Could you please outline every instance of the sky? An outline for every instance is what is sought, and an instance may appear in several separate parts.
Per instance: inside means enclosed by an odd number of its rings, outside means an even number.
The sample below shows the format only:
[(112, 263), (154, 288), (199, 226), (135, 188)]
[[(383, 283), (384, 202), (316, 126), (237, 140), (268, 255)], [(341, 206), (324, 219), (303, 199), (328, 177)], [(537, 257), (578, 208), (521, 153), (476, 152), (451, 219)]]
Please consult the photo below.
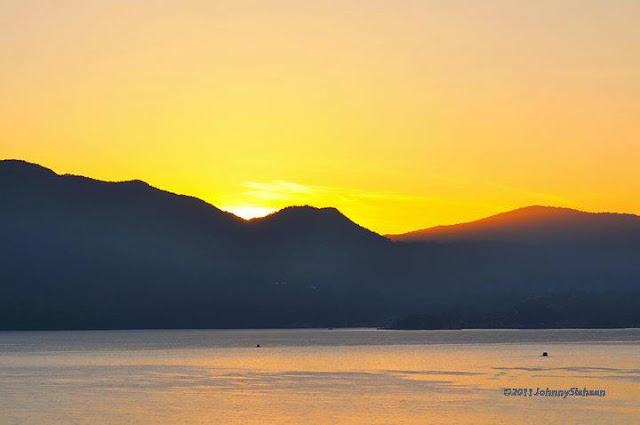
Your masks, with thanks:
[(357, 223), (381, 233), (397, 233), (440, 224), (453, 224), (532, 204), (573, 207), (584, 210), (640, 213), (640, 1), (633, 0), (360, 0), (159, 0), (155, 1), (105, 0), (0, 0), (0, 158), (20, 158), (63, 172), (114, 181), (140, 179), (165, 190), (195, 196), (244, 216), (264, 214), (289, 205), (335, 206)]

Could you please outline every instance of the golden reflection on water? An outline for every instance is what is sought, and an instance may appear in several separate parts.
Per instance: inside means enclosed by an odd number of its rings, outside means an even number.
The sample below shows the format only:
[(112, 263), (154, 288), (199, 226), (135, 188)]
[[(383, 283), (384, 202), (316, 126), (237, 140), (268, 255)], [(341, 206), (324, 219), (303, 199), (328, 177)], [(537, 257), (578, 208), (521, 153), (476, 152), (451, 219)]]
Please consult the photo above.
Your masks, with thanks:
[[(566, 344), (477, 344), (260, 347), (213, 347), (153, 349), (3, 353), (0, 357), (0, 424), (112, 424), (116, 423), (165, 424), (496, 424), (504, 423), (640, 424), (640, 346), (634, 343)], [(504, 397), (503, 388), (537, 388), (566, 389), (574, 386), (606, 390), (606, 397), (572, 398)], [(546, 358), (539, 356), (543, 348), (551, 354)]]

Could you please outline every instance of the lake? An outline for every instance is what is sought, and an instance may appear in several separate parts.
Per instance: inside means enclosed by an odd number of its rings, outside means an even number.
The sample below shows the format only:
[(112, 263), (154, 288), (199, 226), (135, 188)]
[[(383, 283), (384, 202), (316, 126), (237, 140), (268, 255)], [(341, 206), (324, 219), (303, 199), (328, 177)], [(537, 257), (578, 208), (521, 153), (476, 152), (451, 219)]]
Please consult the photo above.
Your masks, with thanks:
[[(610, 330), (507, 330), (404, 331), (366, 329), (306, 330), (200, 330), (0, 332), (0, 425), (9, 424), (373, 424), (608, 424), (640, 424), (640, 329)], [(539, 388), (543, 395), (554, 390), (593, 391), (590, 395), (551, 396), (535, 395)], [(504, 395), (511, 389), (516, 396)]]

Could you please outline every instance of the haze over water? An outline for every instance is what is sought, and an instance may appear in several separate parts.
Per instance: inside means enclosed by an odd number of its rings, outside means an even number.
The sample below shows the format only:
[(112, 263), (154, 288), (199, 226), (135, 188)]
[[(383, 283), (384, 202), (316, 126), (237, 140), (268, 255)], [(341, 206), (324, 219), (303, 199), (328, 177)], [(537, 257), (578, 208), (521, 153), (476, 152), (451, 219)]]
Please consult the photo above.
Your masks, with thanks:
[[(640, 396), (640, 330), (543, 330), (385, 331), (359, 329), (355, 330), (204, 330), (164, 331), (28, 332), (0, 332), (0, 424), (211, 424), (496, 424), (501, 423), (638, 424), (638, 400)], [(606, 390), (606, 397), (504, 397), (504, 388), (567, 389), (573, 387)], [(549, 357), (541, 357), (542, 351), (549, 351)]]

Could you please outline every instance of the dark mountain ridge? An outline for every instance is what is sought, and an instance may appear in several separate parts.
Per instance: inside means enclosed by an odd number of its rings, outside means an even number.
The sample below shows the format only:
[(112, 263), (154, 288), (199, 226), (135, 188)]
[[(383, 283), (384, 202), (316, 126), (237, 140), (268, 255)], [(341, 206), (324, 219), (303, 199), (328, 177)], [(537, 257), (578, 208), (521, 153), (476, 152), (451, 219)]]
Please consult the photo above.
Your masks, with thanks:
[[(533, 314), (515, 314), (525, 305), (531, 310), (530, 298), (550, 300), (555, 321), (561, 327), (578, 323), (556, 313), (566, 305), (566, 311), (579, 312), (595, 304), (608, 320), (587, 322), (616, 326), (640, 323), (640, 315), (627, 311), (635, 303), (640, 281), (640, 248), (637, 239), (636, 215), (593, 215), (572, 210), (530, 207), (473, 225), (450, 226), (416, 242), (391, 241), (356, 224), (334, 208), (290, 207), (265, 217), (246, 221), (195, 198), (159, 190), (141, 181), (105, 182), (80, 176), (60, 175), (46, 168), (22, 161), (0, 161), (0, 329), (196, 328), (334, 326), (383, 326), (409, 315), (423, 319), (396, 322), (408, 326), (476, 326), (484, 325), (553, 326)], [(617, 299), (627, 300), (617, 313), (610, 305)], [(585, 243), (565, 244), (572, 237)], [(434, 322), (424, 322), (424, 317), (438, 317)]]
[(640, 216), (630, 214), (608, 213), (590, 213), (567, 208), (540, 206), (529, 206), (466, 223), (444, 226), (439, 226), (397, 235), (387, 235), (391, 239), (396, 241), (419, 242), (491, 242), (548, 243), (580, 243), (594, 241), (640, 241)]

